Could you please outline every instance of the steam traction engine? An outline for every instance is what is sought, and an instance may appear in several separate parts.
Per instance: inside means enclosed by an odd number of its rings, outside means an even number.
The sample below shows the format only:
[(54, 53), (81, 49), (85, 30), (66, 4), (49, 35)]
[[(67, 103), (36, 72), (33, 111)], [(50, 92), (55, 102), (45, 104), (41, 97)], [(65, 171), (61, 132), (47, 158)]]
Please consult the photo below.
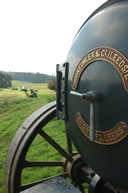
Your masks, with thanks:
[[(88, 193), (113, 193), (115, 192), (124, 193), (128, 192), (128, 129), (127, 120), (128, 122), (128, 44), (128, 0), (109, 0), (95, 11), (85, 22), (80, 29), (74, 39), (65, 63), (61, 65), (57, 65), (57, 102), (53, 102), (40, 109), (28, 118), (17, 132), (13, 140), (8, 153), (5, 172), (7, 193), (28, 193), (33, 192), (44, 193), (42, 192), (50, 193), (59, 192), (72, 193), (84, 192), (83, 183), (88, 183)], [(50, 144), (62, 155), (63, 160), (58, 162), (53, 161), (31, 162), (27, 161), (25, 157), (29, 147), (38, 134), (44, 138)], [(21, 185), (21, 177), (23, 169), (29, 167), (54, 167), (57, 166), (63, 166), (64, 172), (58, 176), (44, 179), (25, 185)], [(67, 141), (68, 150), (67, 152), (50, 137), (43, 129), (46, 124), (56, 116), (56, 113), (58, 118), (65, 121)], [(71, 184), (65, 180), (68, 176), (71, 178), (74, 185), (80, 189), (77, 189)], [(78, 152), (74, 153), (72, 150), (72, 140)]]

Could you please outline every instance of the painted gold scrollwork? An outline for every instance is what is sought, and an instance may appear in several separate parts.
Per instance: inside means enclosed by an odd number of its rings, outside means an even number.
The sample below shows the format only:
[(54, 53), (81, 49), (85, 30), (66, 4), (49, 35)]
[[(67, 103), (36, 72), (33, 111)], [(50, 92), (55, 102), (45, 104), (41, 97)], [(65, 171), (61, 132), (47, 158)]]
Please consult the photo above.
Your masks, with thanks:
[[(104, 132), (96, 130), (95, 131), (95, 139), (94, 141), (99, 144), (108, 145), (115, 144), (119, 142), (127, 136), (128, 134), (127, 124), (123, 122), (119, 122), (117, 125), (110, 130)], [(89, 138), (90, 136), (89, 137), (90, 130), (89, 126), (85, 121), (81, 114), (82, 113), (77, 112), (75, 116), (75, 119), (78, 126), (85, 135)]]
[(113, 65), (114, 65), (116, 69), (117, 69), (120, 74), (123, 81), (124, 86), (126, 91), (128, 91), (128, 59), (122, 54), (118, 51), (112, 48), (106, 47), (99, 47), (101, 48), (96, 48), (92, 50), (84, 56), (77, 66), (74, 73), (72, 80), (72, 88), (75, 89), (78, 87), (79, 81), (81, 76), (83, 72), (87, 67), (89, 64), (95, 61), (102, 60), (109, 62)]

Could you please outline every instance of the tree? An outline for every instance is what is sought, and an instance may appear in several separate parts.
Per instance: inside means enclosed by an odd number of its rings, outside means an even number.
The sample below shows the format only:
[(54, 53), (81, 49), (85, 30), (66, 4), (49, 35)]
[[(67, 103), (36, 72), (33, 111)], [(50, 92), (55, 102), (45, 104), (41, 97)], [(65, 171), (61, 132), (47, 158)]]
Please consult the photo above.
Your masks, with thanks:
[(10, 75), (2, 72), (0, 72), (0, 88), (6, 88), (11, 87), (11, 81), (12, 79)]
[(48, 88), (52, 90), (56, 90), (56, 80), (53, 80), (48, 83)]

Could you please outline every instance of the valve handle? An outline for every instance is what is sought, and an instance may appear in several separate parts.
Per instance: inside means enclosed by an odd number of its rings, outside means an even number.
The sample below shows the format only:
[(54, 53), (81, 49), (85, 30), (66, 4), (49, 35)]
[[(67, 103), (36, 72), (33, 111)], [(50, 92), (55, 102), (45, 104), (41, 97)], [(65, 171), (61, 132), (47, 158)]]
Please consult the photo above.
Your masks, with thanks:
[(95, 91), (89, 91), (86, 93), (79, 93), (74, 91), (70, 91), (70, 94), (76, 96), (81, 97), (79, 98), (84, 99), (90, 102), (90, 141), (94, 141), (95, 139), (95, 103), (98, 99), (98, 96)]

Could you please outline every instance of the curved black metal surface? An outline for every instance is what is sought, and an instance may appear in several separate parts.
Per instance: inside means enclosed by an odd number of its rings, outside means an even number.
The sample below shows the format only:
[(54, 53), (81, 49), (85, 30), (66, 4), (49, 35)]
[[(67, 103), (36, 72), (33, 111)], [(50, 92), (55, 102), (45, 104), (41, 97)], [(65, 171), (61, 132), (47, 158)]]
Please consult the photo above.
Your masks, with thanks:
[[(128, 27), (127, 23), (128, 17), (128, 0), (112, 0), (107, 2), (93, 13), (84, 24), (76, 36), (70, 49), (66, 60), (69, 64), (68, 83), (67, 90), (65, 91), (67, 100), (67, 104), (65, 107), (67, 114), (66, 127), (75, 145), (85, 162), (100, 176), (106, 181), (108, 181), (122, 190), (128, 191), (128, 185), (127, 181), (128, 175), (128, 158), (127, 154), (128, 142), (128, 138), (127, 134), (116, 143), (114, 141), (118, 136), (122, 136), (118, 132), (118, 123), (126, 123), (122, 128), (122, 133), (124, 132), (123, 128), (126, 128), (126, 134), (128, 130), (127, 124), (128, 120), (127, 116), (128, 110), (128, 91), (125, 87), (123, 77), (128, 72), (123, 68), (121, 74), (114, 64), (106, 59), (102, 60), (102, 57), (92, 61), (89, 57), (97, 57), (92, 50), (97, 49), (108, 49), (114, 50), (112, 54), (123, 55), (128, 61)], [(95, 119), (94, 117), (95, 130), (101, 133), (109, 132), (106, 140), (102, 135), (97, 135), (95, 136), (107, 141), (112, 140), (107, 146), (105, 143), (96, 143), (96, 140), (92, 142), (88, 133), (88, 128), (86, 125), (90, 126), (90, 103), (85, 100), (81, 100), (78, 96), (75, 97), (70, 94), (73, 90), (78, 93), (86, 93), (90, 91), (94, 91), (100, 95), (100, 100), (96, 101), (95, 106)], [(72, 87), (73, 78), (74, 78), (74, 82), (79, 79), (77, 87)], [(109, 133), (114, 128), (116, 128), (117, 135)], [(82, 115), (83, 119), (77, 119), (78, 113)], [(83, 65), (86, 64), (87, 60), (90, 61), (85, 69)], [(126, 66), (124, 67), (128, 69), (128, 64), (124, 62)], [(80, 75), (80, 72), (83, 66), (83, 70)], [(89, 52), (93, 55), (88, 55)], [(79, 74), (81, 79), (78, 78)]]
[[(65, 150), (61, 147), (43, 130), (42, 129), (44, 126), (56, 116), (56, 102), (53, 102), (41, 108), (30, 116), (23, 124), (19, 129), (16, 134), (11, 144), (10, 148), (8, 152), (6, 163), (5, 172), (6, 187), (7, 193), (18, 193), (38, 184), (54, 177), (46, 178), (26, 185), (22, 185), (21, 180), (21, 176), (24, 168), (31, 167), (52, 167), (63, 166), (63, 162), (61, 161), (55, 162), (57, 161), (44, 161), (38, 162), (39, 161), (30, 162), (32, 161), (27, 161), (25, 157), (27, 153), (28, 149), (36, 136), (39, 135), (41, 136), (53, 146), (64, 158), (70, 162), (74, 161), (73, 160), (71, 155), (72, 151), (71, 143), (70, 138), (67, 139), (67, 143), (69, 151), (69, 153), (65, 152)], [(65, 172), (61, 172), (63, 173), (58, 176), (68, 177), (68, 174)]]
[[(107, 0), (107, 1), (95, 10), (86, 20), (80, 28), (76, 35), (77, 37), (77, 35), (85, 24), (94, 16), (101, 11), (108, 7), (114, 5), (112, 4), (118, 3), (121, 1), (119, 0)], [(121, 0), (124, 1), (128, 1), (126, 0)]]

